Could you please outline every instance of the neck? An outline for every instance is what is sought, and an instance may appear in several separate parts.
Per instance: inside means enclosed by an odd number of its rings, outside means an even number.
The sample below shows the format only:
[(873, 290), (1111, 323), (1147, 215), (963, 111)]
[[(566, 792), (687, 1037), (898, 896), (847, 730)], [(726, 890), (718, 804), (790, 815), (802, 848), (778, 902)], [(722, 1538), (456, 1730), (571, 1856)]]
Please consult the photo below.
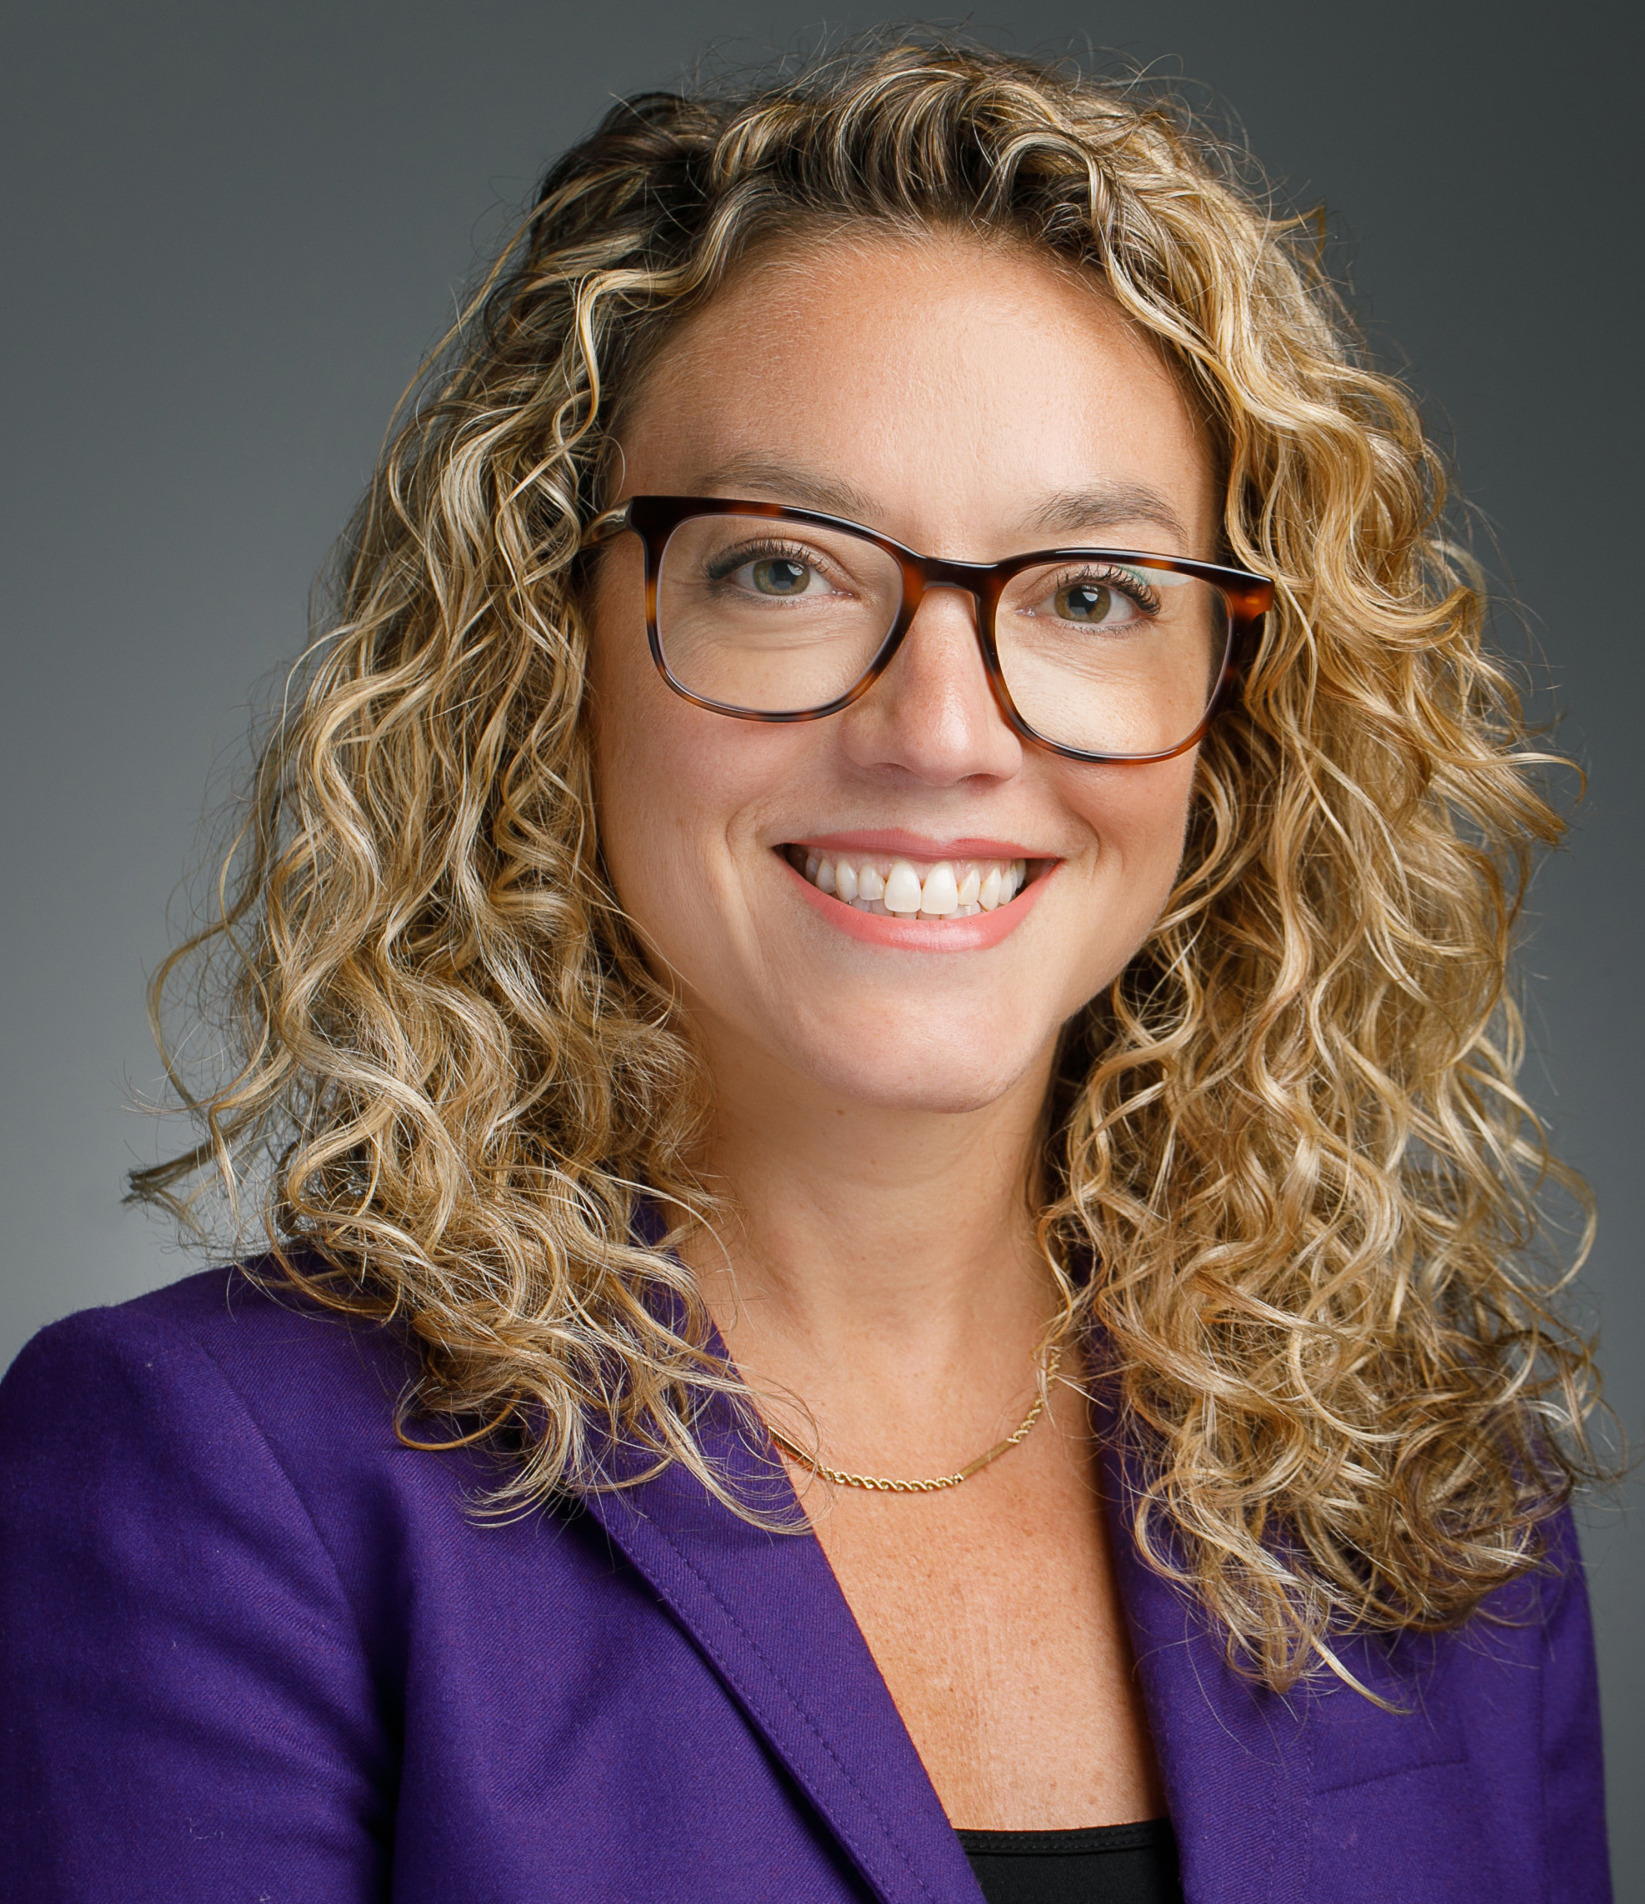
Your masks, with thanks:
[(942, 1396), (970, 1394), (989, 1416), (1003, 1395), (1013, 1406), (1030, 1377), (1031, 1357), (1056, 1303), (1052, 1275), (1037, 1246), (1031, 1194), (1038, 1187), (1041, 1117), (1053, 1053), (991, 1103), (961, 1112), (863, 1104), (777, 1066), (756, 1050), (710, 1050), (715, 1104), (706, 1172), (733, 1212), (717, 1238), (699, 1238), (686, 1252), (733, 1357), (751, 1382), (773, 1381), (830, 1414), (884, 1407), (889, 1397), (940, 1405)]

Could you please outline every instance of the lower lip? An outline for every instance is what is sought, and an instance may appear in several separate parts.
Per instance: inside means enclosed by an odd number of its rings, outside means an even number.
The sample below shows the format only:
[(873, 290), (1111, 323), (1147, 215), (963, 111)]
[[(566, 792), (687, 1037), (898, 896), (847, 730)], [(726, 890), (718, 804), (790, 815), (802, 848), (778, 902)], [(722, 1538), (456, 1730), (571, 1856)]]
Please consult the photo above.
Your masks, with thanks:
[(779, 848), (777, 859), (806, 902), (827, 922), (863, 944), (922, 952), (961, 952), (988, 949), (1001, 943), (1025, 918), (1062, 862), (1054, 861), (1011, 900), (991, 913), (982, 913), (960, 920), (928, 921), (864, 912), (824, 892), (803, 877)]

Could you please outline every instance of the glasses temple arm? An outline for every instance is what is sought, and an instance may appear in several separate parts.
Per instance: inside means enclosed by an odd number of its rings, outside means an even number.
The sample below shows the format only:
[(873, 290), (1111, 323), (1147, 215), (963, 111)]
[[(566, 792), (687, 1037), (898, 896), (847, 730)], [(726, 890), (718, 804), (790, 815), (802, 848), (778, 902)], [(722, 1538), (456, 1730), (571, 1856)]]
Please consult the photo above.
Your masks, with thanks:
[(630, 506), (626, 503), (618, 508), (606, 511), (594, 518), (584, 531), (579, 546), (585, 549), (603, 544), (629, 528)]

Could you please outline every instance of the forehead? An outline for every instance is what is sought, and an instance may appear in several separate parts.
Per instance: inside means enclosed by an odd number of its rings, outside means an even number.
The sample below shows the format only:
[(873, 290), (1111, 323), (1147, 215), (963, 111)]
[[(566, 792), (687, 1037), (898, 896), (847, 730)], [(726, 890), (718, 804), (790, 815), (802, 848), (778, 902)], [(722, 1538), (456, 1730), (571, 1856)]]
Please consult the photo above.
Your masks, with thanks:
[[(1019, 248), (967, 235), (849, 234), (794, 241), (751, 262), (664, 345), (631, 404), (621, 435), (628, 493), (757, 494), (857, 515), (941, 553), (929, 538), (959, 536), (975, 557), (984, 523), (1005, 536), (1042, 518), (1057, 499), (1103, 489), (1158, 494), (1192, 543), (1205, 545), (1216, 536), (1210, 457), (1176, 378), (1154, 343), (1124, 317), (1099, 280)], [(791, 494), (798, 474), (811, 477), (811, 495)], [(1164, 546), (1159, 532), (1140, 546)]]

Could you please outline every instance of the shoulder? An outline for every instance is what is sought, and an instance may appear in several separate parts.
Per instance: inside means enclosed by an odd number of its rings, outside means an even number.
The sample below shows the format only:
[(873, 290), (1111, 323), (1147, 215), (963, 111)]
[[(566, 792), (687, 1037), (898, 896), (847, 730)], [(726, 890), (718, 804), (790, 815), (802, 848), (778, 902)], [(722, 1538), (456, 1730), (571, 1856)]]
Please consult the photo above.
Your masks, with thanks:
[(605, 1600), (610, 1553), (585, 1516), (566, 1504), (498, 1521), (480, 1511), (504, 1471), (483, 1448), (409, 1448), (396, 1432), (401, 1402), (417, 1374), (417, 1356), (403, 1331), (326, 1311), (255, 1264), (204, 1272), (124, 1304), (76, 1313), (38, 1333), (0, 1383), (0, 1589), (39, 1600), (30, 1582), (82, 1573), (120, 1585), (121, 1596), (154, 1589), (196, 1605), (212, 1579), (228, 1595), (255, 1581), (258, 1593), (329, 1608), (380, 1661), (407, 1644), (409, 1608), (429, 1613), (439, 1598), (452, 1618), (516, 1589)]
[[(1397, 1889), (1401, 1871), (1446, 1873), (1446, 1896), (1518, 1898), (1528, 1890), (1598, 1904), (1609, 1896), (1598, 1688), (1586, 1586), (1572, 1515), (1564, 1509), (1548, 1523), (1541, 1563), (1490, 1598), (1457, 1630), (1351, 1644), (1342, 1657), (1381, 1705), (1341, 1688), (1311, 1703), (1306, 1743), (1313, 1784), (1312, 1837), (1322, 1872), (1351, 1857), (1360, 1880), (1386, 1859), (1378, 1880)], [(1322, 1876), (1317, 1896), (1335, 1896)]]
[(338, 1318), (263, 1278), (256, 1267), (214, 1269), (126, 1303), (72, 1315), (38, 1333), (0, 1382), (0, 1546), (39, 1578), (85, 1561), (132, 1584), (168, 1569), (214, 1570), (230, 1555), (265, 1579), (281, 1577), (304, 1597), (356, 1598), (382, 1569), (385, 1528), (410, 1516), (432, 1526), (462, 1526), (466, 1500), (487, 1477), (474, 1458), (417, 1456), (396, 1438), (396, 1407), (416, 1368), (411, 1351), (395, 1332)]
[(160, 1487), (167, 1471), (234, 1466), (241, 1489), (273, 1491), (320, 1464), (338, 1482), (396, 1454), (395, 1405), (413, 1375), (413, 1359), (401, 1339), (387, 1329), (357, 1325), (279, 1288), (253, 1265), (211, 1270), (120, 1305), (80, 1312), (44, 1329), (23, 1349), (0, 1385), (0, 1502), (55, 1475), (72, 1476), (77, 1494), (106, 1474), (134, 1485), (140, 1468)]
[[(384, 1344), (284, 1308), (238, 1270), (203, 1274), (130, 1303), (71, 1316), (39, 1333), (0, 1382), (0, 1763), (0, 1808), (29, 1823), (21, 1896), (57, 1895), (45, 1875), (60, 1860), (131, 1897), (228, 1895), (264, 1827), (307, 1847), (298, 1859), (315, 1895), (357, 1895), (340, 1874), (369, 1869), (393, 1758), (379, 1690), (400, 1641), (391, 1624), (366, 1617), (387, 1598), (383, 1560), (337, 1543), (393, 1444), (394, 1357)], [(342, 1515), (323, 1515), (323, 1449), (330, 1436)]]
[(518, 1638), (547, 1602), (596, 1620), (617, 1614), (610, 1551), (583, 1515), (552, 1510), (499, 1523), (477, 1512), (501, 1473), (488, 1455), (465, 1448), (431, 1452), (405, 1446), (395, 1433), (398, 1404), (416, 1364), (399, 1332), (334, 1316), (234, 1268), (192, 1277), (130, 1303), (74, 1314), (35, 1336), (0, 1383), (0, 1697), (44, 1713), (63, 1692), (61, 1662), (71, 1656), (87, 1663), (82, 1711), (96, 1709), (95, 1687), (111, 1670), (145, 1682), (152, 1711), (168, 1711), (180, 1658), (221, 1706), (242, 1705), (242, 1679), (329, 1711), (345, 1691), (350, 1715), (394, 1707), (414, 1658), (443, 1661), (456, 1635), (480, 1626)]
[(294, 1416), (318, 1403), (329, 1417), (345, 1410), (366, 1418), (392, 1407), (412, 1368), (405, 1346), (387, 1330), (357, 1325), (277, 1286), (262, 1264), (211, 1269), (122, 1304), (78, 1312), (40, 1331), (23, 1349), (0, 1385), (0, 1410), (17, 1408), (23, 1399), (50, 1418), (63, 1406), (127, 1408), (157, 1402), (214, 1415), (233, 1402), (263, 1408), (287, 1396)]

